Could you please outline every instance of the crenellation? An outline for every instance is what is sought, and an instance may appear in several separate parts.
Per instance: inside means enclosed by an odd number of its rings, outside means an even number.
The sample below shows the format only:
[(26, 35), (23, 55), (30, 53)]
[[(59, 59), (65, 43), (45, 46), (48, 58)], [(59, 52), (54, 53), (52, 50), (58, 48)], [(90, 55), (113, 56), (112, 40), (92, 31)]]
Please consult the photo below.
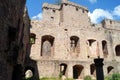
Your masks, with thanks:
[[(87, 24), (83, 22), (83, 20), (86, 20), (88, 23), (89, 24), (89, 18), (87, 14), (88, 14), (88, 9), (87, 8), (71, 2), (67, 1), (68, 2), (64, 2), (59, 5), (55, 5), (46, 3), (43, 4), (43, 20), (53, 22), (56, 24), (61, 24), (61, 23), (73, 25), (73, 24), (75, 25), (78, 25)], [(82, 21), (81, 22), (82, 23), (77, 22), (76, 20)], [(69, 8), (70, 10), (71, 11), (68, 10)], [(75, 23), (77, 24), (75, 24), (73, 23)], [(85, 25), (87, 26), (89, 25), (87, 25)]]
[(42, 7), (44, 9), (50, 9), (59, 10), (60, 9), (60, 5), (51, 4), (45, 3), (44, 3)]
[(113, 30), (117, 30), (115, 31), (119, 30), (120, 32), (120, 26), (119, 28), (120, 22), (120, 21), (114, 21), (109, 19), (105, 19), (102, 23), (104, 28), (110, 29)]
[(88, 12), (88, 8), (84, 6), (71, 2), (69, 1), (64, 2), (62, 3), (65, 4), (72, 6), (76, 8), (82, 9)]

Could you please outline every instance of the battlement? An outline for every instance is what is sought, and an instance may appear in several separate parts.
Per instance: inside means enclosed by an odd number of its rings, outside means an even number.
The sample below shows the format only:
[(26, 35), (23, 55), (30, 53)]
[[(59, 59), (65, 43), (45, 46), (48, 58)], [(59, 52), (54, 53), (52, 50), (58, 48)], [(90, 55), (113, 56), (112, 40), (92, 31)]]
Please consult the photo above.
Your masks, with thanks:
[[(88, 9), (85, 7), (69, 1), (64, 1), (59, 5), (44, 3), (42, 7), (43, 11), (43, 20), (50, 22), (54, 22), (56, 24), (64, 23), (65, 24), (75, 25), (79, 26), (81, 25), (88, 26), (90, 23), (90, 21), (88, 15)], [(87, 23), (88, 25), (86, 25)]]
[(42, 7), (44, 9), (45, 8), (50, 9), (54, 9), (57, 10), (55, 9), (59, 10), (60, 9), (60, 5), (51, 4), (45, 3), (44, 3)]
[(78, 8), (83, 9), (88, 12), (88, 8), (81, 5), (79, 5), (75, 3), (68, 1), (67, 2), (63, 2), (59, 5), (53, 4), (44, 3), (42, 7), (42, 8), (53, 9), (58, 10), (62, 9), (62, 6), (63, 4), (71, 6)]
[(104, 28), (115, 30), (120, 30), (120, 21), (110, 20), (111, 19), (106, 19), (102, 21), (102, 24)]
[(61, 3), (64, 4), (78, 8), (83, 9), (88, 12), (88, 8), (84, 6), (78, 4), (68, 1), (66, 2)]

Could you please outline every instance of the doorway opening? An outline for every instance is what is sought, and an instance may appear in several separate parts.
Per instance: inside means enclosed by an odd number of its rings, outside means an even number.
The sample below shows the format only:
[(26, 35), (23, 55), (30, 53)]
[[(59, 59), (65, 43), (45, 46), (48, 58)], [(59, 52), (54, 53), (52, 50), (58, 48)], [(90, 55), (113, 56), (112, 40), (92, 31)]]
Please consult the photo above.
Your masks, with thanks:
[(84, 67), (81, 65), (77, 65), (73, 66), (73, 78), (76, 79), (83, 79), (84, 75), (84, 71), (83, 73), (84, 69), (83, 71)]

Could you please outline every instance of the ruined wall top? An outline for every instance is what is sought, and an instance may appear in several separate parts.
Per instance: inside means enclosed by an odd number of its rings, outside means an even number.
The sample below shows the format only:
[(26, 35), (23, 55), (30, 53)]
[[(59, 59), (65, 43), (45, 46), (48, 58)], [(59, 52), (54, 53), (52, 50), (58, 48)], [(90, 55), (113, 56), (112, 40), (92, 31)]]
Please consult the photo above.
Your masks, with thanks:
[(55, 22), (53, 23), (57, 24), (63, 23), (69, 25), (74, 25), (78, 26), (80, 25), (84, 26), (88, 26), (90, 25), (90, 21), (88, 15), (88, 9), (85, 7), (69, 1), (65, 0), (66, 1), (63, 1), (59, 4), (58, 5), (52, 4), (44, 3), (42, 7), (43, 11), (43, 18), (42, 20), (49, 22)]
[(55, 4), (52, 4), (44, 3), (42, 7), (43, 8), (56, 9), (61, 9), (63, 3), (64, 4), (72, 6), (83, 9), (87, 11), (88, 11), (88, 8), (78, 4), (72, 2), (65, 0), (67, 1), (61, 1), (63, 2), (59, 5)]
[(42, 7), (43, 8), (56, 9), (60, 9), (60, 5), (51, 4), (45, 3), (44, 3)]
[(104, 28), (115, 30), (120, 30), (120, 21), (110, 20), (111, 19), (106, 19), (102, 21), (102, 24)]
[(63, 2), (63, 4), (67, 4), (75, 7), (83, 9), (87, 11), (88, 11), (88, 8), (84, 6), (78, 4), (68, 1), (67, 2)]

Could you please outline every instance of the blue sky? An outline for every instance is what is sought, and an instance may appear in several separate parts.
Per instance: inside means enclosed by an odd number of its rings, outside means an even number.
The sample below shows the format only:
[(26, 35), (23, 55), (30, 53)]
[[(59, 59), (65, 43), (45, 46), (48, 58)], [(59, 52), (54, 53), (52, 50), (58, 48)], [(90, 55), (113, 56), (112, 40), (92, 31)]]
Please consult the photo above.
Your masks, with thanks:
[[(85, 6), (89, 9), (89, 13), (88, 14), (91, 19), (91, 22), (94, 23), (99, 23), (102, 19), (106, 18), (116, 20), (120, 20), (120, 0), (69, 0), (71, 1), (81, 5)], [(27, 0), (27, 2), (26, 7), (27, 5), (29, 15), (31, 19), (41, 19), (42, 17), (42, 4), (45, 2), (53, 4), (58, 0)]]

